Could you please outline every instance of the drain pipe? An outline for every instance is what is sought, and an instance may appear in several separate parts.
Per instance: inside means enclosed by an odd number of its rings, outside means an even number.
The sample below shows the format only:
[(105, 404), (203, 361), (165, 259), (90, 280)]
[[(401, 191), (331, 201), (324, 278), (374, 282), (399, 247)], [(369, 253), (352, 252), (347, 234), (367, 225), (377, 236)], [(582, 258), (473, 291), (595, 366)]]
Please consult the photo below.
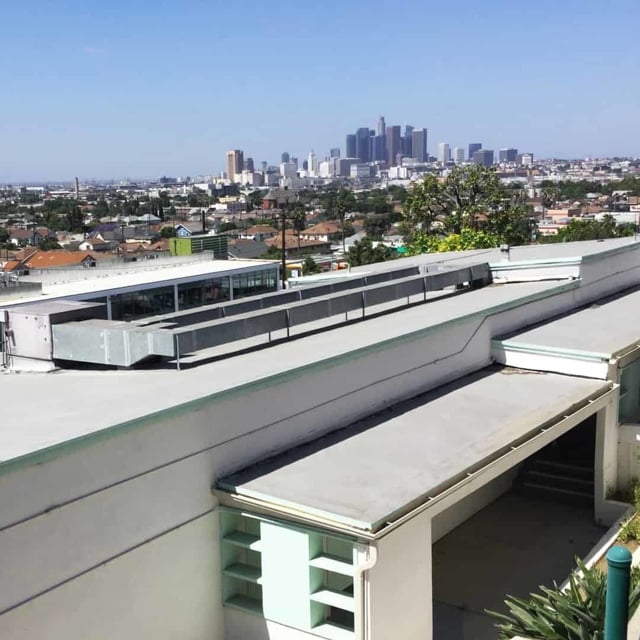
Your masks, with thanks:
[[(354, 628), (357, 640), (368, 640), (369, 636), (368, 621), (367, 610), (368, 612), (369, 597), (368, 590), (365, 589), (366, 586), (365, 573), (371, 569), (376, 563), (378, 555), (378, 550), (374, 543), (367, 544), (359, 543), (357, 546), (357, 554), (358, 560), (354, 577), (354, 583), (357, 583), (360, 594), (358, 605), (355, 611)], [(363, 558), (362, 562), (359, 558)]]

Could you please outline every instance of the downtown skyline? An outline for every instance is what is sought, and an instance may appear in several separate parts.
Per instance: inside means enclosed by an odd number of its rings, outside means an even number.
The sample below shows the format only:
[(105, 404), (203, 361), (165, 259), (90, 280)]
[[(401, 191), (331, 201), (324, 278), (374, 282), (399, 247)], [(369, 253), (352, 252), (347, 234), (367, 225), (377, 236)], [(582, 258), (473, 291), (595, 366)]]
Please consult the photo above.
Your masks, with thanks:
[[(226, 150), (240, 148), (257, 160), (277, 164), (283, 149), (302, 159), (313, 149), (322, 158), (335, 146), (344, 147), (344, 134), (375, 120), (383, 112), (388, 123), (414, 123), (429, 130), (428, 152), (434, 156), (440, 141), (463, 147), (476, 139), (493, 149), (509, 146), (532, 151), (538, 157), (574, 158), (639, 155), (640, 148), (636, 114), (640, 88), (633, 82), (640, 46), (634, 34), (640, 11), (636, 2), (621, 0), (615, 10), (571, 1), (559, 6), (547, 0), (525, 7), (500, 0), (481, 7), (465, 0), (453, 7), (408, 1), (399, 12), (376, 0), (309, 6), (282, 0), (275, 15), (268, 6), (211, 5), (193, 1), (156, 6), (118, 1), (90, 8), (75, 0), (60, 6), (37, 2), (39, 20), (33, 21), (33, 5), (4, 7), (4, 23), (12, 25), (0, 42), (0, 54), (12, 63), (5, 68), (0, 106), (0, 182), (61, 180), (77, 174), (84, 179), (210, 174), (223, 171)], [(357, 24), (380, 18), (389, 32), (398, 33), (398, 48), (383, 48), (369, 39), (354, 40)], [(281, 44), (275, 45), (272, 33), (276, 21), (282, 33)]]

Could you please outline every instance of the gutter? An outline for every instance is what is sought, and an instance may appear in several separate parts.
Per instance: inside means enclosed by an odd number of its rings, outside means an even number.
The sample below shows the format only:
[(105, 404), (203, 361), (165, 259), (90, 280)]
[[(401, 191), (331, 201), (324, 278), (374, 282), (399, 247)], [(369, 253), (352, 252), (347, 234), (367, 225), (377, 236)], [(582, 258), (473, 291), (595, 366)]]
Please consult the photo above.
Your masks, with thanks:
[(273, 503), (268, 496), (253, 497), (232, 492), (231, 486), (227, 491), (213, 487), (212, 492), (223, 505), (239, 509), (250, 509), (258, 514), (270, 517), (282, 517), (307, 527), (319, 528), (371, 542), (381, 539), (419, 515), (437, 505), (443, 510), (453, 503), (459, 491), (466, 489), (474, 491), (531, 455), (571, 429), (597, 411), (601, 410), (618, 390), (619, 385), (609, 381), (609, 389), (596, 393), (579, 405), (570, 408), (569, 412), (538, 427), (515, 443), (506, 446), (491, 458), (480, 462), (477, 468), (468, 471), (452, 481), (450, 485), (435, 488), (432, 495), (419, 496), (414, 502), (399, 509), (395, 518), (383, 523), (376, 523), (368, 530), (351, 523), (339, 520), (331, 514), (310, 513), (303, 505), (289, 504), (285, 505)]

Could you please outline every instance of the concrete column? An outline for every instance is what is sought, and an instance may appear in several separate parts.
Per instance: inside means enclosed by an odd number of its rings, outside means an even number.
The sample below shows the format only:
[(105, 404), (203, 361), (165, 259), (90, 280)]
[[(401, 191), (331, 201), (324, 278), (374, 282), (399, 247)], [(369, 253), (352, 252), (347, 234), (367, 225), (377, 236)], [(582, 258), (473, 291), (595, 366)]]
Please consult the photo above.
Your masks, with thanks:
[(394, 638), (405, 640), (432, 640), (432, 561), (431, 520), (426, 514), (421, 514), (379, 541), (377, 545), (377, 559), (375, 564), (367, 573), (365, 585), (365, 629), (364, 640), (387, 640)]
[(230, 301), (234, 299), (233, 288), (233, 277), (231, 276), (228, 277), (229, 283), (229, 299)]
[(178, 289), (178, 285), (174, 283), (173, 287), (174, 303), (174, 311), (177, 312), (179, 311), (179, 306)]
[(596, 426), (596, 438), (594, 476), (594, 509), (595, 519), (598, 523), (608, 526), (612, 524), (619, 514), (618, 509), (612, 509), (607, 503), (607, 494), (616, 489), (618, 481), (618, 433), (619, 429), (617, 419), (619, 394), (617, 390), (607, 402), (606, 406), (597, 413)]
[(107, 310), (107, 318), (108, 320), (112, 320), (112, 300), (111, 296), (107, 296), (106, 300)]

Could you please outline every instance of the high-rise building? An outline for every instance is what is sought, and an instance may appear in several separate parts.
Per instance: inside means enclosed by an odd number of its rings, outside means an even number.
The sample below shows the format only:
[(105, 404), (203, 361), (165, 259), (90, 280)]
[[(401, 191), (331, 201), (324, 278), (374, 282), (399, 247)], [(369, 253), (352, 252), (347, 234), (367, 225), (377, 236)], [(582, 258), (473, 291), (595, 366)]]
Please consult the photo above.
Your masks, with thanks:
[(226, 167), (227, 179), (234, 183), (236, 174), (240, 174), (242, 172), (244, 163), (243, 150), (232, 150), (227, 152), (226, 157)]
[(356, 149), (356, 134), (347, 134), (346, 139), (346, 147), (345, 152), (347, 158), (357, 158)]
[(402, 141), (402, 152), (404, 156), (409, 157), (413, 157), (413, 139), (412, 135), (414, 130), (414, 127), (410, 125), (405, 125), (405, 132)]
[(381, 116), (378, 121), (377, 126), (377, 135), (381, 136), (385, 136), (386, 134), (386, 127), (385, 120), (383, 116)]
[(396, 166), (397, 162), (397, 156), (402, 153), (401, 144), (401, 127), (398, 125), (394, 125), (386, 127), (386, 144), (385, 159), (390, 166)]
[(385, 148), (386, 136), (382, 135), (377, 135), (372, 138), (372, 152), (371, 157), (373, 161), (380, 162), (385, 162)]
[(252, 157), (249, 157), (244, 161), (243, 166), (243, 170), (246, 171), (250, 172), (254, 172), (255, 168), (254, 167), (254, 161)]
[(299, 167), (298, 157), (291, 157), (290, 160), (290, 162), (294, 164), (296, 168), (296, 171)]
[(293, 178), (297, 177), (297, 168), (295, 164), (291, 162), (284, 162), (280, 164), (280, 175), (285, 178)]
[(464, 162), (465, 156), (465, 152), (464, 148), (460, 147), (455, 147), (453, 153), (453, 159), (456, 164), (460, 164)]
[(356, 156), (362, 163), (366, 163), (370, 161), (370, 131), (368, 127), (364, 128), (359, 128), (356, 132)]
[(516, 159), (517, 164), (524, 166), (532, 166), (533, 162), (533, 153), (518, 153)]
[(290, 161), (290, 154), (286, 151), (281, 154), (281, 163), (289, 163)]
[(512, 163), (516, 161), (518, 154), (518, 150), (514, 148), (503, 148), (498, 151), (498, 163)]
[(428, 160), (427, 143), (427, 128), (420, 128), (412, 130), (412, 157), (419, 162), (425, 162)]
[(309, 153), (308, 160), (308, 171), (310, 176), (315, 177), (318, 175), (318, 163), (317, 156), (313, 150)]
[(449, 143), (440, 143), (438, 146), (438, 162), (443, 164), (447, 164), (451, 159), (451, 151)]
[(482, 143), (476, 143), (469, 143), (468, 148), (468, 156), (467, 156), (470, 161), (473, 161), (475, 152), (481, 149), (482, 149)]
[(486, 167), (491, 167), (494, 163), (494, 151), (487, 149), (480, 149), (475, 151), (473, 155), (473, 163), (480, 164)]
[(340, 148), (336, 148), (338, 147), (330, 149), (330, 158), (339, 158), (340, 156)]

